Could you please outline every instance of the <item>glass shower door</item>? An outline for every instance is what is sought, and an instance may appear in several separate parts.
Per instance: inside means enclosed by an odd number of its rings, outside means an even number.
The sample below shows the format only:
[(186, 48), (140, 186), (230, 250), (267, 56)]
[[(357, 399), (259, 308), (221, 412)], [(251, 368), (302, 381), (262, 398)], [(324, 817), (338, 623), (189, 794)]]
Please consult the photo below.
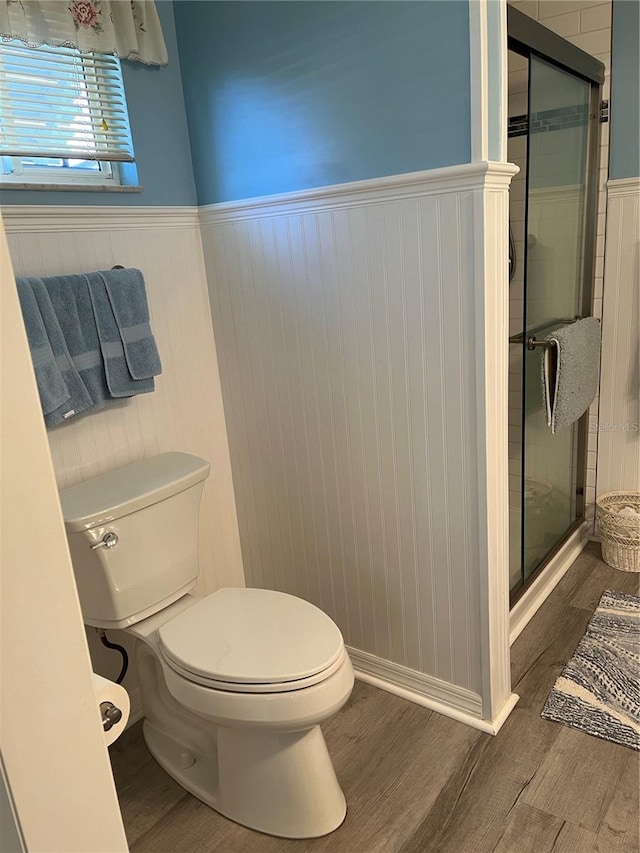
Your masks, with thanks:
[(530, 59), (527, 179), (527, 206), (524, 310), (523, 473), (522, 506), (522, 579), (523, 583), (571, 529), (579, 515), (577, 496), (578, 427), (576, 423), (555, 435), (548, 426), (542, 393), (541, 374), (543, 347), (527, 349), (527, 338), (532, 335), (540, 341), (552, 330), (571, 321), (581, 314), (584, 271), (590, 83), (533, 55)]

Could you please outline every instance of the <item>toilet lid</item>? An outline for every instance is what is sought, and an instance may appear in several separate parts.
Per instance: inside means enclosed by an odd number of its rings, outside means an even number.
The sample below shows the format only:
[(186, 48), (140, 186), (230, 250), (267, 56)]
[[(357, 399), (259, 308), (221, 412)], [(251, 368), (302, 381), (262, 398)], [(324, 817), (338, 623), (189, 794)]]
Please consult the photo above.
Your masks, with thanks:
[(308, 602), (285, 593), (259, 589), (220, 589), (198, 602), (172, 619), (158, 631), (162, 651), (167, 662), (188, 677), (192, 673), (198, 681), (212, 681), (233, 684), (275, 684), (308, 678), (330, 667), (342, 657), (344, 648), (343, 639), (339, 629), (326, 614)]

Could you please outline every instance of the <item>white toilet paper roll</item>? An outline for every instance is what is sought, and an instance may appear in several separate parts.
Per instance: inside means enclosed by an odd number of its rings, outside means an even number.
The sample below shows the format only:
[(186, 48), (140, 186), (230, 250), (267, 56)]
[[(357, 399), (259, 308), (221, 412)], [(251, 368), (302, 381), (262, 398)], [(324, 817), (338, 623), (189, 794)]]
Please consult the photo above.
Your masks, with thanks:
[[(128, 720), (130, 712), (130, 700), (127, 692), (124, 687), (109, 680), (93, 672), (93, 686), (99, 710), (102, 703), (109, 703), (119, 709), (122, 714), (121, 719), (109, 729), (104, 731), (105, 742), (107, 746), (111, 745), (120, 735), (123, 732)], [(101, 709), (101, 719), (103, 715)]]

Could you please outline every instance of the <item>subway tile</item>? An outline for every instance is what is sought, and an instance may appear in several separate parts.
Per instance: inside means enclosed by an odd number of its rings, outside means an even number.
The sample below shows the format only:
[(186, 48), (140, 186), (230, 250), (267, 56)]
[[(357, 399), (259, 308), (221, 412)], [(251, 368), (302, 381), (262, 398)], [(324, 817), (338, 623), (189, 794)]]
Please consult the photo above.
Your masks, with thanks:
[(601, 234), (605, 233), (606, 221), (606, 213), (597, 213), (597, 233)]
[(606, 215), (606, 193), (603, 192), (598, 194), (598, 202), (597, 209), (598, 215)]
[[(591, 7), (592, 6), (601, 5), (602, 0), (572, 0), (540, 0), (538, 12), (538, 20), (542, 21), (548, 18), (566, 13)], [(549, 26), (546, 22), (544, 26)]]
[(527, 15), (535, 20), (537, 20), (539, 16), (539, 0), (515, 0), (510, 5)]
[(598, 186), (599, 192), (605, 192), (608, 179), (608, 168), (600, 168), (598, 171)]
[(547, 27), (560, 36), (566, 37), (579, 34), (581, 32), (580, 19), (580, 11), (575, 11), (549, 18), (545, 23)]
[(594, 272), (596, 280), (603, 277), (604, 273), (604, 257), (596, 257), (595, 262), (595, 270)]
[(611, 27), (611, 20), (612, 4), (610, 2), (584, 9), (579, 12), (580, 22), (580, 32), (586, 32)]
[(594, 300), (603, 298), (603, 278), (596, 278), (594, 281)]
[(598, 235), (596, 238), (596, 242), (595, 251), (596, 257), (604, 257), (605, 243), (605, 235)]
[(508, 72), (520, 70), (526, 70), (528, 63), (528, 59), (524, 56), (513, 51), (508, 51)]
[(611, 44), (611, 30), (608, 28), (572, 36), (569, 40), (576, 46), (593, 56), (597, 56), (600, 60), (604, 62), (602, 55), (606, 55), (610, 54)]
[(603, 302), (602, 298), (594, 298), (593, 303), (592, 312), (594, 317), (598, 319), (602, 319), (602, 312)]
[(508, 83), (508, 90), (510, 95), (514, 95), (520, 93), (526, 93), (528, 88), (528, 74), (526, 70), (522, 70), (518, 71), (509, 72)]

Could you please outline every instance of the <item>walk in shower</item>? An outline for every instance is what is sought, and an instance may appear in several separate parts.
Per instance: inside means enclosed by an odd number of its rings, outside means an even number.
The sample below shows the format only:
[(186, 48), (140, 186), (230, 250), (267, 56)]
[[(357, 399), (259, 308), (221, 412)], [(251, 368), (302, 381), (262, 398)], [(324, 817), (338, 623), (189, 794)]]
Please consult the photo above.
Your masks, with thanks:
[(554, 329), (591, 314), (597, 183), (597, 154), (600, 114), (600, 88), (604, 78), (604, 65), (515, 9), (508, 7), (509, 53), (509, 106), (508, 159), (521, 169), (512, 182), (510, 197), (509, 463), (510, 548), (510, 584), (512, 604), (584, 519), (584, 481), (586, 465), (587, 414), (564, 430), (553, 435), (547, 424), (541, 384), (541, 363), (545, 337)]

